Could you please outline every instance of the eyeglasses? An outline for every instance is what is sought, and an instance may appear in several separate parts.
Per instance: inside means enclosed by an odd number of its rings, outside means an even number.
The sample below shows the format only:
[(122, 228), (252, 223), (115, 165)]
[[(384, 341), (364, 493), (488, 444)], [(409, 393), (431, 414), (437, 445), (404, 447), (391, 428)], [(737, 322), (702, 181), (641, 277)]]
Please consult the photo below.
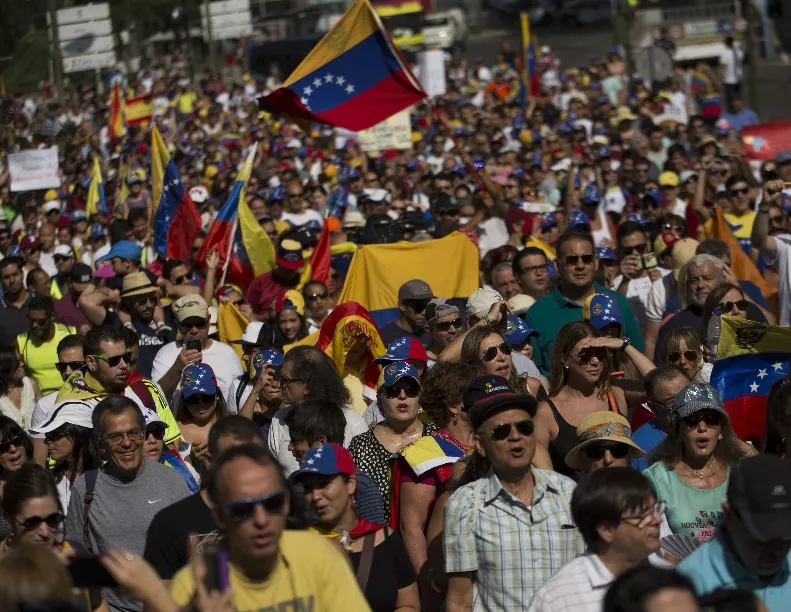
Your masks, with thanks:
[(56, 512), (44, 517), (32, 516), (19, 523), (23, 530), (28, 532), (37, 529), (42, 523), (46, 523), (49, 528), (53, 530), (58, 529), (65, 519), (64, 515), (58, 512)]
[(281, 390), (285, 390), (290, 384), (298, 382), (303, 382), (302, 378), (290, 378), (281, 374), (280, 382), (281, 386)]
[(132, 443), (138, 443), (144, 439), (144, 432), (139, 428), (135, 428), (126, 432), (119, 432), (108, 434), (104, 436), (105, 440), (112, 446), (120, 446), (127, 437)]
[(693, 362), (697, 360), (699, 355), (698, 351), (692, 350), (688, 350), (681, 352), (673, 352), (668, 354), (667, 358), (670, 363), (674, 364), (680, 361), (681, 356), (683, 355), (687, 362)]
[(587, 347), (580, 350), (576, 357), (576, 358), (580, 364), (589, 364), (594, 357), (600, 362), (602, 362), (606, 360), (608, 353), (607, 348), (598, 346), (600, 347)]
[(193, 281), (194, 275), (192, 272), (190, 272), (175, 278), (172, 284), (179, 285), (181, 284), (186, 280), (191, 283)]
[(306, 296), (306, 299), (310, 301), (316, 301), (320, 299), (327, 299), (328, 297), (328, 293), (326, 292), (322, 292), (324, 293), (313, 294)]
[(688, 416), (681, 419), (682, 424), (688, 429), (693, 429), (697, 427), (701, 421), (709, 428), (714, 428), (719, 427), (722, 422), (722, 414), (718, 412), (710, 410), (704, 410)]
[(403, 390), (408, 398), (416, 398), (420, 393), (420, 387), (414, 380), (409, 379), (405, 380), (399, 380), (392, 386), (384, 388), (384, 395), (389, 399), (393, 399), (398, 398)]
[(631, 449), (630, 445), (620, 442), (594, 442), (594, 443), (587, 445), (584, 450), (588, 458), (595, 460), (601, 460), (607, 451), (609, 451), (613, 458), (617, 458), (619, 459), (627, 457)]
[(665, 501), (656, 501), (649, 510), (638, 516), (621, 517), (621, 522), (624, 522), (635, 527), (641, 528), (647, 526), (646, 519), (653, 516), (655, 514), (659, 515), (660, 517), (664, 515), (667, 505)]
[(5, 454), (9, 452), (12, 446), (19, 448), (23, 446), (23, 436), (19, 435), (5, 442), (0, 443), (0, 454)]
[(748, 306), (748, 301), (744, 299), (734, 301), (724, 301), (719, 304), (718, 308), (724, 313), (728, 313), (733, 311), (735, 306), (739, 311), (746, 311)]
[(441, 322), (433, 324), (433, 327), (439, 331), (444, 332), (449, 331), (451, 327), (458, 329), (461, 329), (463, 325), (463, 321), (462, 318), (457, 318), (451, 321)]
[(132, 358), (132, 352), (126, 352), (125, 354), (108, 357), (101, 355), (95, 354), (91, 356), (97, 359), (107, 362), (110, 367), (117, 367), (120, 363), (123, 360), (127, 365), (131, 364)]
[(282, 514), (288, 497), (286, 490), (280, 490), (268, 495), (263, 496), (259, 498), (239, 500), (225, 504), (225, 508), (230, 516), (235, 522), (240, 523), (249, 520), (253, 517), (255, 510), (258, 506), (262, 506), (268, 514)]
[(736, 189), (731, 189), (729, 193), (733, 196), (747, 195), (749, 192), (749, 188), (745, 187), (744, 188)]
[(519, 272), (522, 274), (528, 274), (532, 275), (539, 274), (545, 274), (548, 270), (548, 264), (542, 264), (544, 265), (531, 266), (524, 268)]
[(577, 265), (581, 260), (584, 265), (592, 265), (595, 260), (595, 254), (586, 254), (584, 255), (569, 255), (564, 258), (564, 264), (568, 267), (573, 267)]
[(514, 426), (519, 434), (525, 436), (529, 436), (533, 434), (534, 430), (534, 425), (532, 421), (527, 419), (514, 423), (503, 423), (493, 427), (490, 435), (491, 439), (498, 442), (506, 440), (510, 435)]
[(72, 361), (70, 362), (56, 362), (55, 365), (56, 369), (62, 374), (66, 372), (68, 368), (73, 371), (81, 369), (85, 366), (85, 361)]
[(71, 259), (71, 256), (69, 256), (55, 255), (53, 258), (55, 262), (56, 263), (63, 262), (67, 261)]
[(150, 435), (154, 437), (155, 439), (159, 441), (164, 439), (166, 430), (162, 428), (158, 428), (146, 432), (146, 438)]
[(634, 253), (641, 254), (639, 255), (645, 254), (648, 248), (647, 244), (644, 243), (628, 247), (625, 246), (621, 247), (621, 251), (625, 256), (630, 255)]
[(482, 361), (487, 363), (492, 361), (497, 357), (498, 351), (504, 355), (509, 355), (512, 353), (512, 349), (509, 344), (505, 342), (497, 346), (491, 346), (485, 350), (482, 356)]

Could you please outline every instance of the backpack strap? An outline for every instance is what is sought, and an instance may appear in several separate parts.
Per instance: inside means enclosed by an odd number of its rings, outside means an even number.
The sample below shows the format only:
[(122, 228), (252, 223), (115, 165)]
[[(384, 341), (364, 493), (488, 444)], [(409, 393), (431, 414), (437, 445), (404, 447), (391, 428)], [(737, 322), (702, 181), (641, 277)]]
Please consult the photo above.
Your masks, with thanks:
[(361, 591), (365, 591), (370, 575), (372, 564), (375, 545), (376, 532), (365, 534), (363, 541), (363, 547), (361, 557), (356, 576)]
[(93, 503), (98, 474), (98, 470), (92, 470), (85, 473), (86, 490), (84, 498), (83, 516), (83, 535), (85, 547), (91, 554), (95, 554), (93, 548), (90, 538), (89, 531), (89, 514), (92, 502)]
[(238, 384), (235, 395), (237, 413), (241, 410), (242, 404), (241, 400), (247, 385), (250, 381), (250, 377), (248, 372), (245, 372), (240, 378)]

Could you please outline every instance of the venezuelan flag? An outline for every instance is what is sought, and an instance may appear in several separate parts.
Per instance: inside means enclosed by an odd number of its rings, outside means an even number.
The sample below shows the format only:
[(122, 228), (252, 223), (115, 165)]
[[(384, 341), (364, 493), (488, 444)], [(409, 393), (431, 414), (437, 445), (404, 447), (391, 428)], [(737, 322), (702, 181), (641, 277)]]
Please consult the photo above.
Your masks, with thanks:
[(426, 97), (426, 93), (402, 60), (378, 16), (367, 0), (355, 0), (344, 15), (302, 62), (279, 89), (259, 100), (259, 106), (264, 111), (277, 112), (310, 122), (317, 122), (357, 131), (369, 128)]
[(722, 112), (722, 100), (720, 95), (714, 93), (704, 95), (699, 98), (700, 113), (702, 117), (707, 119), (712, 118), (716, 118), (720, 116)]
[(153, 114), (153, 103), (150, 95), (144, 95), (127, 99), (125, 103), (125, 115), (127, 125), (136, 125), (150, 120)]
[(86, 203), (86, 214), (90, 220), (91, 215), (97, 215), (100, 203), (102, 208), (106, 209), (107, 207), (100, 166), (98, 157), (94, 156), (93, 170), (92, 175), (91, 182), (89, 186)]
[(711, 82), (708, 76), (704, 72), (693, 70), (690, 75), (690, 88), (693, 94), (700, 95), (704, 94), (711, 89)]
[(531, 37), (529, 16), (525, 13), (521, 13), (522, 55), (522, 68), (521, 79), (526, 94), (525, 99), (529, 96), (537, 96), (540, 92), (540, 83), (537, 68), (537, 60), (535, 48), (535, 44)]
[(764, 434), (767, 397), (772, 386), (777, 380), (788, 375), (791, 356), (791, 328), (723, 316), (720, 320), (721, 326), (717, 356), (709, 383), (719, 391), (736, 434), (743, 440), (758, 443)]
[(108, 125), (108, 137), (112, 140), (119, 140), (123, 138), (125, 134), (125, 129), (123, 113), (123, 101), (121, 95), (119, 82), (117, 80), (113, 86), (111, 97)]

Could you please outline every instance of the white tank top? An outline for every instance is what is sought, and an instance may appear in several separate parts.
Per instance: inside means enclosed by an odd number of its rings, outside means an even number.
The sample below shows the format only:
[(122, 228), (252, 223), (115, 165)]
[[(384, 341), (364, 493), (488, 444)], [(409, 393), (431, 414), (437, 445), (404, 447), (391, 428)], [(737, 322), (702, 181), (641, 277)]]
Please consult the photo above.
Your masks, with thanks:
[(597, 230), (592, 230), (592, 236), (594, 240), (595, 246), (601, 246), (604, 240), (610, 240), (614, 244), (613, 236), (610, 231), (609, 225), (605, 216), (600, 207), (597, 211), (598, 217), (601, 224), (601, 229)]

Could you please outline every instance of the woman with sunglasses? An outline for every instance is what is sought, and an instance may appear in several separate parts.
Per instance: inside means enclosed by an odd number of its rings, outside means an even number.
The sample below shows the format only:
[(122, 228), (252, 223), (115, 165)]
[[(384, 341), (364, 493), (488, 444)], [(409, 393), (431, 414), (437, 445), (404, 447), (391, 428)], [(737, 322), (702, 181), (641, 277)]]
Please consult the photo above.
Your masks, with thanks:
[[(5, 485), (11, 476), (22, 467), (25, 462), (33, 459), (33, 446), (32, 441), (27, 434), (16, 421), (0, 414), (0, 501), (2, 498)], [(4, 520), (2, 512), (0, 510), (0, 541), (4, 540), (11, 534), (11, 528)]]
[(617, 350), (623, 350), (629, 346), (627, 341), (610, 338), (600, 338), (597, 329), (587, 322), (577, 321), (565, 324), (560, 330), (553, 346), (551, 358), (551, 385), (546, 400), (539, 402), (535, 423), (539, 447), (547, 447), (554, 471), (576, 478), (580, 473), (568, 466), (565, 461), (566, 456), (577, 444), (576, 428), (588, 414), (605, 411), (626, 415), (626, 401), (622, 390), (612, 386), (608, 367), (610, 346)]
[(701, 333), (702, 337), (706, 337), (708, 333), (708, 327), (711, 319), (717, 311), (720, 315), (743, 319), (748, 319), (748, 307), (749, 301), (740, 286), (732, 283), (723, 283), (711, 290), (704, 304), (703, 309), (701, 323)]
[(693, 328), (685, 326), (672, 329), (665, 338), (660, 350), (660, 355), (663, 362), (679, 366), (691, 381), (708, 383), (713, 365), (704, 363), (701, 337)]
[(490, 326), (476, 326), (471, 329), (464, 338), (461, 350), (460, 360), (462, 363), (481, 364), (486, 374), (500, 376), (507, 379), (513, 388), (522, 393), (529, 393), (535, 397), (541, 388), (541, 381), (535, 378), (518, 375), (512, 359), (512, 348), (502, 331)]
[(578, 444), (566, 456), (565, 461), (568, 466), (584, 475), (599, 469), (614, 467), (629, 467), (633, 460), (643, 457), (645, 453), (632, 439), (632, 432), (628, 420), (620, 414), (612, 411), (603, 411), (589, 414), (583, 418), (576, 430)]
[(348, 447), (357, 467), (375, 480), (381, 492), (385, 513), (385, 519), (389, 522), (391, 513), (391, 464), (394, 455), (421, 437), (433, 434), (438, 430), (437, 425), (419, 420), (418, 415), (421, 388), (418, 371), (408, 362), (393, 362), (384, 368), (382, 382), (377, 395), (377, 401), (384, 419), (381, 423), (352, 439)]
[(0, 414), (11, 418), (26, 430), (30, 428), (31, 420), (35, 404), (39, 399), (41, 394), (35, 381), (26, 376), (24, 362), (20, 356), (16, 342), (13, 347), (0, 347)]
[(722, 504), (726, 499), (727, 485), (731, 468), (746, 452), (735, 437), (718, 391), (705, 383), (690, 383), (676, 397), (670, 419), (670, 428), (667, 438), (650, 456), (651, 465), (644, 473), (652, 482), (659, 498), (667, 503), (667, 517), (671, 531), (676, 534), (687, 534), (693, 536), (701, 543), (710, 540), (722, 513)]

